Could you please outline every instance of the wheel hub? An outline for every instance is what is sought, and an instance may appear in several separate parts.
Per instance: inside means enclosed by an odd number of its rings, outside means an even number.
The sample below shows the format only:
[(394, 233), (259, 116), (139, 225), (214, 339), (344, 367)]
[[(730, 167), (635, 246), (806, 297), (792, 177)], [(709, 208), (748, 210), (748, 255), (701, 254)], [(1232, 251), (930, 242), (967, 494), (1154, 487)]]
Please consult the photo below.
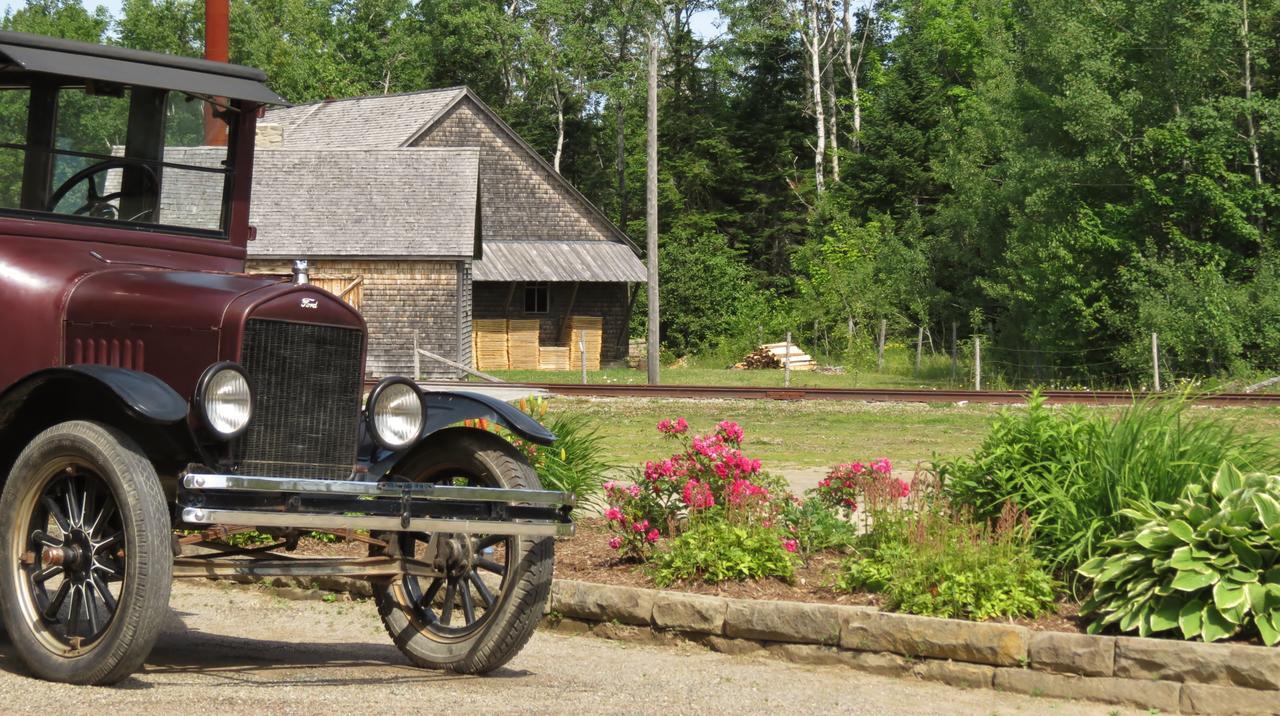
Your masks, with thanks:
[(438, 554), (440, 555), (439, 566), (445, 573), (452, 577), (460, 577), (472, 570), (475, 556), (474, 544), (471, 538), (466, 535), (451, 534), (446, 536), (442, 536)]

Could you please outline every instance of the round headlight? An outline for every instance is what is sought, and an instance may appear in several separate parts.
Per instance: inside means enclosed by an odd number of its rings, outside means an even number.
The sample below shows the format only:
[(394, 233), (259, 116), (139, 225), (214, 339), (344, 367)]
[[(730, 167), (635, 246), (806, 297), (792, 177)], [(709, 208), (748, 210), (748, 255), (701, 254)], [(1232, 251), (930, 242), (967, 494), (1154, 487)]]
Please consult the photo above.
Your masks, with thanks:
[(247, 377), (239, 367), (233, 364), (224, 363), (210, 367), (200, 381), (199, 392), (200, 406), (206, 426), (220, 438), (227, 439), (238, 436), (248, 427), (252, 414), (252, 396)]
[(405, 381), (392, 379), (383, 382), (371, 393), (369, 411), (371, 428), (375, 438), (385, 447), (393, 450), (407, 446), (420, 436), (424, 426), (424, 410), (420, 394), (417, 387)]

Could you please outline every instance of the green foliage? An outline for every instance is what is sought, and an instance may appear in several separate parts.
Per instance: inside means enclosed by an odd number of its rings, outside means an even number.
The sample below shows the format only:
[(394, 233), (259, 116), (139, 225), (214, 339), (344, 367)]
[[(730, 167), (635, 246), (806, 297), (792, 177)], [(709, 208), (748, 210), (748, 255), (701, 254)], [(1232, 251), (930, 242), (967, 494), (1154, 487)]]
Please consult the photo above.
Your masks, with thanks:
[(1030, 527), (1007, 516), (993, 527), (971, 521), (965, 513), (955, 514), (938, 502), (918, 504), (913, 511), (879, 511), (866, 545), (843, 563), (836, 587), (846, 591), (865, 590), (884, 594), (888, 608), (913, 614), (979, 620), (1007, 617), (1036, 616), (1049, 610), (1054, 602), (1055, 583), (1047, 569), (1035, 556), (1029, 538)]
[(700, 520), (670, 542), (669, 550), (655, 552), (650, 561), (654, 583), (664, 587), (679, 581), (698, 580), (710, 583), (734, 580), (777, 578), (788, 582), (794, 575), (796, 557), (782, 546), (783, 534), (778, 530), (751, 524), (733, 524), (721, 519)]
[(1093, 634), (1111, 626), (1121, 631), (1147, 635), (1171, 630), (1185, 638), (1210, 642), (1239, 635), (1258, 635), (1268, 645), (1280, 644), (1280, 553), (1275, 546), (1280, 538), (1280, 477), (1255, 474), (1244, 476), (1235, 468), (1225, 464), (1207, 484), (1192, 483), (1176, 501), (1134, 506), (1123, 513), (1133, 521), (1134, 528), (1102, 544), (1103, 552), (1081, 566), (1079, 572), (1094, 582), (1094, 592), (1082, 606), (1082, 613), (1094, 617), (1088, 629)]
[(558, 490), (574, 493), (578, 499), (576, 510), (599, 504), (605, 475), (617, 466), (610, 456), (608, 448), (596, 422), (588, 416), (574, 413), (553, 413), (545, 425), (558, 438), (551, 446), (538, 446), (533, 462), (545, 489)]
[(842, 517), (838, 510), (817, 499), (810, 498), (800, 502), (788, 500), (783, 504), (782, 521), (784, 531), (796, 540), (799, 553), (805, 556), (830, 550), (846, 551), (854, 546), (857, 541), (858, 535), (855, 525)]
[(1132, 504), (1171, 500), (1226, 462), (1254, 470), (1268, 470), (1277, 466), (1277, 454), (1267, 443), (1243, 433), (1224, 417), (1215, 414), (1191, 415), (1185, 400), (1149, 400), (1137, 403), (1115, 417), (1073, 409), (1055, 410), (1046, 406), (1042, 397), (1034, 394), (1024, 410), (1008, 410), (997, 417), (984, 441), (971, 458), (938, 462), (935, 467), (946, 492), (956, 503), (971, 508), (978, 519), (994, 519), (1009, 502), (1028, 513), (1034, 526), (1034, 540), (1039, 557), (1067, 573), (1094, 556), (1105, 541), (1116, 536), (1126, 524), (1120, 511)]

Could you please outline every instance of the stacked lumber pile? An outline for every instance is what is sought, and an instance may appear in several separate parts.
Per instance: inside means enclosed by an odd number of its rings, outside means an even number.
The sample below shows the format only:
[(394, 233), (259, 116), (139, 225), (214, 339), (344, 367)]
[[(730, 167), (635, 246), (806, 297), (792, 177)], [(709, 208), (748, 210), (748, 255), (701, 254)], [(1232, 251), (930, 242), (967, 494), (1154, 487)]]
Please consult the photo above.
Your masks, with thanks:
[(585, 343), (586, 365), (588, 370), (596, 371), (600, 370), (603, 332), (603, 318), (596, 316), (570, 316), (568, 326), (570, 342), (569, 347), (569, 355), (570, 369), (579, 369), (582, 364), (583, 357), (579, 350), (580, 339)]
[(536, 319), (530, 320), (517, 320), (513, 319), (508, 321), (507, 338), (507, 344), (509, 359), (509, 367), (514, 370), (538, 370), (540, 366), (540, 350), (539, 343), (540, 321)]
[(814, 370), (817, 365), (813, 358), (794, 343), (789, 346), (784, 342), (761, 345), (761, 349), (766, 350), (777, 358), (781, 367), (789, 367), (794, 371), (807, 371)]
[(783, 367), (781, 361), (778, 357), (768, 350), (763, 348), (758, 348), (743, 358), (745, 359), (735, 367), (742, 369), (779, 369)]
[(743, 361), (736, 364), (733, 368), (740, 369), (781, 369), (787, 367), (796, 371), (812, 371), (818, 367), (814, 359), (793, 343), (788, 347), (786, 342), (765, 344), (746, 356)]
[(510, 361), (508, 350), (507, 319), (475, 319), (472, 326), (473, 352), (476, 369), (481, 371), (498, 370), (509, 369)]
[(569, 347), (557, 347), (545, 346), (540, 348), (540, 358), (539, 369), (544, 370), (566, 371), (570, 369)]

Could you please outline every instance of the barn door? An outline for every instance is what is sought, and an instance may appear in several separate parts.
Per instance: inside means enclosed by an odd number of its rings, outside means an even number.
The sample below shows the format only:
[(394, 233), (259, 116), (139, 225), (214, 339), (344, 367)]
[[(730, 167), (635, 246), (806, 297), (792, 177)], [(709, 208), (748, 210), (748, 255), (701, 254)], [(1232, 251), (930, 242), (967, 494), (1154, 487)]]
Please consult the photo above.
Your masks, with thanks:
[(310, 279), (310, 283), (334, 294), (358, 310), (361, 308), (364, 280), (362, 276), (348, 277), (314, 277)]

